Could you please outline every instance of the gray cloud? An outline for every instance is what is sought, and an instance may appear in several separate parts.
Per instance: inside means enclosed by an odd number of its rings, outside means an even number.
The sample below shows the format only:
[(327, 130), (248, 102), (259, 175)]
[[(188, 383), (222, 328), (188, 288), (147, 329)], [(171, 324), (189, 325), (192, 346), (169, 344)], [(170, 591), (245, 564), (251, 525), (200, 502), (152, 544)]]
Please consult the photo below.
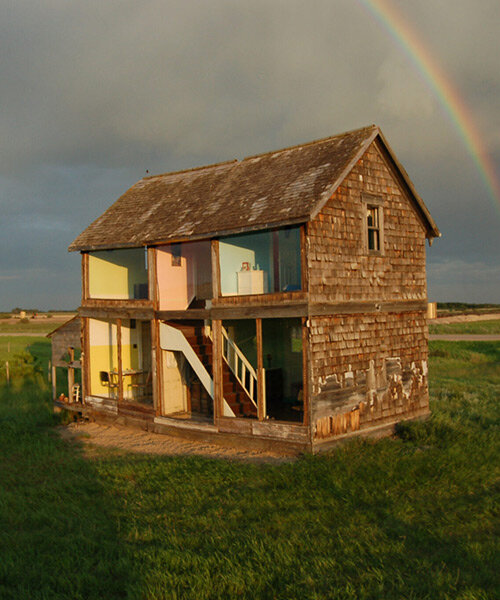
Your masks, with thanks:
[[(28, 292), (48, 305), (75, 306), (79, 300), (79, 258), (65, 251), (70, 241), (146, 171), (161, 172), (237, 157), (307, 141), (375, 122), (380, 125), (444, 233), (428, 253), (431, 266), (457, 260), (480, 267), (500, 263), (499, 214), (464, 144), (436, 98), (399, 45), (360, 3), (349, 0), (263, 0), (159, 1), (110, 0), (106, 2), (47, 0), (39, 3), (6, 1), (0, 8), (0, 204), (2, 211), (0, 243), (0, 308), (9, 308)], [(480, 10), (473, 0), (392, 1), (450, 79), (464, 102), (500, 172), (500, 71), (498, 67), (498, 0), (482, 0)], [(500, 301), (500, 278), (493, 276), (493, 283), (473, 292), (487, 301)], [(441, 272), (459, 301), (471, 292)], [(430, 291), (434, 297), (444, 289), (431, 278)], [(6, 279), (11, 273), (24, 273), (20, 279)]]

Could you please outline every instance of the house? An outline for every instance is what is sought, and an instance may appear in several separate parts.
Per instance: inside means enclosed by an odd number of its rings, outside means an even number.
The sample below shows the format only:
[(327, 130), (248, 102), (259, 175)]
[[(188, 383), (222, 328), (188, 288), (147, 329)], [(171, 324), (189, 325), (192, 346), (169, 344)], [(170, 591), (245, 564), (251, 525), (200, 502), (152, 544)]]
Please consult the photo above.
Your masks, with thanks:
[(96, 418), (140, 425), (144, 429), (230, 444), (255, 447), (278, 446), (293, 451), (318, 451), (354, 435), (387, 433), (398, 421), (428, 416), (425, 242), (440, 235), (431, 215), (378, 127), (373, 126), (266, 154), (183, 171), (146, 177), (136, 183), (74, 241), (68, 250), (82, 252), (82, 296), (83, 402)]

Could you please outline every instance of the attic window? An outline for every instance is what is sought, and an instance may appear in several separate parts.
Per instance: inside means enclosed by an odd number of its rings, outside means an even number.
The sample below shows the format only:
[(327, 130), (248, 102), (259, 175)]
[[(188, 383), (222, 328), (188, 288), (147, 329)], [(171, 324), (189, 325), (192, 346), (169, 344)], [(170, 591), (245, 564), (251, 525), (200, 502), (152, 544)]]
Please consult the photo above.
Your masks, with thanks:
[(379, 207), (367, 205), (367, 236), (368, 250), (373, 251), (380, 251), (380, 230)]
[(181, 244), (172, 244), (171, 247), (171, 266), (181, 266), (181, 255), (182, 257), (181, 248)]
[(363, 244), (366, 252), (370, 254), (380, 255), (384, 255), (384, 227), (383, 202), (380, 197), (364, 194), (362, 199), (363, 201), (363, 226), (364, 232), (363, 234), (364, 240)]

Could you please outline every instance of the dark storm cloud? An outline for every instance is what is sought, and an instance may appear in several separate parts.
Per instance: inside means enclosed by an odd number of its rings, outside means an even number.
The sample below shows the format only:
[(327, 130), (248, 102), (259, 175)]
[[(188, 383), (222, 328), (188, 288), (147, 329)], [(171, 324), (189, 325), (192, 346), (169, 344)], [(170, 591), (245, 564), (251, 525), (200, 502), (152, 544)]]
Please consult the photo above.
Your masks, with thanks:
[[(464, 145), (430, 88), (391, 37), (358, 2), (347, 0), (186, 1), (180, 2), (120, 0), (73, 2), (51, 0), (44, 2), (4, 2), (0, 8), (0, 198), (2, 213), (0, 244), (0, 309), (19, 304), (29, 291), (47, 305), (75, 306), (79, 296), (79, 258), (66, 252), (69, 241), (146, 171), (162, 172), (250, 154), (314, 139), (375, 122), (381, 126), (445, 235), (430, 249), (430, 295), (471, 293), (448, 274), (466, 264), (486, 274), (488, 281), (500, 281), (498, 235), (499, 215)], [(490, 153), (500, 162), (500, 73), (497, 56), (498, 0), (469, 1), (405, 1), (394, 3), (453, 82), (474, 118)], [(500, 300), (499, 284), (484, 288), (484, 300)]]

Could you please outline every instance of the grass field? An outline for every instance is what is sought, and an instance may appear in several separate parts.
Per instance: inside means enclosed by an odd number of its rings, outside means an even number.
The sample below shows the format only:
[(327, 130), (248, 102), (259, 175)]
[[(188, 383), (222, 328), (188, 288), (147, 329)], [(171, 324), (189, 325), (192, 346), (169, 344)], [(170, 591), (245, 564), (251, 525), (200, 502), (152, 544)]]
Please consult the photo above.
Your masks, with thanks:
[(429, 324), (429, 333), (432, 334), (500, 334), (500, 320), (487, 320), (485, 321), (480, 321), (462, 322), (446, 324), (441, 324), (433, 323)]
[(0, 333), (37, 333), (43, 336), (52, 331), (62, 324), (65, 320), (45, 319), (47, 320), (42, 319), (38, 320), (29, 320), (23, 323), (19, 319), (15, 322), (4, 322), (0, 320)]
[(99, 449), (86, 458), (81, 447), (62, 440), (57, 434), (44, 380), (37, 373), (0, 390), (0, 599), (203, 599), (207, 598), (332, 599), (439, 599), (488, 600), (499, 597), (498, 551), (500, 344), (437, 342), (431, 344), (430, 370), (433, 414), (429, 421), (401, 426), (398, 437), (374, 442), (357, 440), (326, 456), (309, 456), (281, 465), (260, 465), (192, 457), (152, 457)]

